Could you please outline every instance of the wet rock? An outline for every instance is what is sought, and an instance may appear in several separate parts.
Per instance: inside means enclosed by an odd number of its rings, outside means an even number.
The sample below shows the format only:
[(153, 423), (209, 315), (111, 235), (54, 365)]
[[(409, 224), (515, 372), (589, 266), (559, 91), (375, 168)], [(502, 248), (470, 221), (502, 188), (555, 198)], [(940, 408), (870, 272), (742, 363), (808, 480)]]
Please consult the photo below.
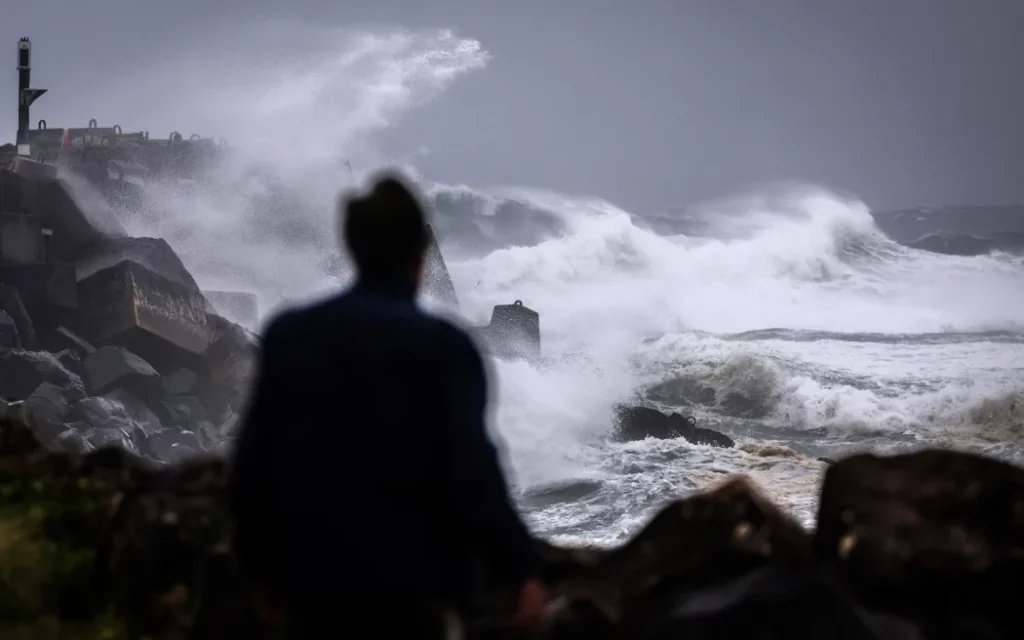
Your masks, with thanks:
[(20, 343), (17, 347), (31, 350), (36, 348), (36, 334), (33, 322), (18, 291), (13, 287), (6, 284), (0, 283), (0, 308), (12, 318), (17, 329)]
[(735, 446), (734, 440), (719, 432), (696, 426), (696, 421), (691, 417), (685, 417), (676, 413), (666, 414), (654, 408), (628, 405), (618, 405), (615, 409), (615, 436), (624, 441), (641, 440), (647, 438), (668, 439), (683, 438), (690, 443), (728, 448)]
[(81, 378), (85, 375), (85, 369), (82, 361), (80, 357), (75, 351), (69, 350), (64, 350), (54, 354), (54, 356), (60, 364), (75, 375)]
[(140, 357), (124, 348), (110, 345), (99, 348), (84, 360), (86, 390), (93, 395), (99, 395), (116, 388), (127, 388), (143, 395), (157, 395), (162, 389), (160, 377), (157, 371)]
[(191, 427), (210, 420), (205, 407), (198, 397), (192, 396), (174, 396), (163, 401), (163, 404), (166, 408), (169, 416), (174, 424)]
[(47, 382), (62, 389), (80, 391), (84, 394), (84, 386), (81, 379), (63, 366), (53, 354), (42, 352), (34, 352), (12, 349), (0, 349), (0, 397), (9, 400), (21, 400), (27, 398), (40, 384)]
[[(115, 390), (103, 396), (85, 398), (72, 405), (69, 414), (69, 420), (84, 422), (94, 428), (121, 430), (130, 438), (137, 439), (161, 429), (163, 424), (156, 414), (150, 410), (144, 402), (125, 390)], [(136, 430), (141, 432), (135, 436)]]
[(219, 421), (234, 409), (244, 406), (254, 370), (257, 349), (255, 336), (244, 328), (223, 318), (211, 314), (207, 319), (212, 332), (211, 344), (202, 358), (200, 370), (202, 374), (197, 384), (200, 391), (200, 396), (215, 421)]
[(170, 374), (164, 377), (162, 381), (164, 392), (169, 395), (184, 395), (192, 392), (195, 387), (198, 377), (194, 371), (184, 368), (180, 368)]
[(53, 340), (54, 346), (62, 350), (70, 350), (74, 352), (81, 358), (87, 357), (96, 351), (96, 347), (83, 338), (66, 327), (61, 326), (56, 329)]
[(661, 615), (637, 622), (630, 633), (631, 637), (704, 639), (721, 638), (842, 638), (846, 640), (924, 640), (919, 629), (908, 621), (867, 611), (856, 602), (833, 576), (820, 570), (795, 571), (770, 567), (750, 572), (721, 586), (706, 588), (683, 594)]
[(0, 348), (20, 348), (21, 342), (16, 324), (11, 316), (4, 311), (0, 311)]
[(165, 429), (148, 435), (139, 446), (140, 452), (150, 458), (165, 463), (176, 463), (202, 452), (204, 448), (199, 438), (194, 432), (177, 429)]
[(29, 395), (25, 402), (34, 425), (45, 442), (55, 439), (66, 430), (64, 421), (69, 412), (69, 404), (62, 388), (47, 382), (43, 382)]
[(84, 312), (79, 323), (84, 337), (97, 345), (115, 344), (129, 349), (158, 368), (165, 370), (185, 359), (194, 358), (205, 351), (209, 342), (204, 299), (198, 288), (167, 278), (131, 260), (124, 260), (90, 275), (77, 283)]
[(920, 620), (926, 634), (944, 637), (1011, 637), (1020, 632), (1021, 593), (1014, 586), (1024, 573), (1024, 469), (981, 456), (945, 450), (930, 450), (888, 457), (864, 454), (847, 457), (828, 468), (822, 488), (815, 545), (821, 560), (833, 566), (864, 603), (879, 610)]
[(55, 443), (59, 449), (69, 453), (84, 454), (96, 449), (88, 441), (85, 435), (89, 429), (88, 425), (81, 423), (71, 423), (65, 425), (65, 429), (57, 438)]

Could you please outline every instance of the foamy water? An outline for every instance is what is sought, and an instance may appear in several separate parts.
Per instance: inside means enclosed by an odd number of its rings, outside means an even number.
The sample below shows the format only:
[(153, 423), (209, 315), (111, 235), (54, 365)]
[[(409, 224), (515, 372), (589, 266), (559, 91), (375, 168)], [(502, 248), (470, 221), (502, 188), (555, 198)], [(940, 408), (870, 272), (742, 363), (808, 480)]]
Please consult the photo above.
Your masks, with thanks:
[[(523, 507), (537, 531), (556, 538), (611, 543), (632, 531), (661, 503), (741, 473), (749, 474), (781, 504), (810, 521), (823, 464), (815, 458), (859, 449), (890, 450), (926, 444), (974, 448), (1009, 457), (1020, 456), (1021, 415), (1011, 400), (1024, 382), (1024, 267), (1018, 257), (942, 257), (900, 247), (878, 231), (865, 204), (815, 187), (794, 187), (766, 198), (751, 194), (707, 206), (702, 234), (663, 236), (650, 231), (642, 218), (594, 196), (574, 196), (524, 188), (489, 189), (437, 184), (420, 175), (434, 208), (435, 222), (467, 319), (483, 323), (494, 305), (519, 299), (541, 313), (543, 350), (554, 362), (541, 368), (522, 362), (499, 362), (495, 370), (499, 399), (493, 429), (505, 445)], [(160, 184), (149, 191), (160, 211), (124, 222), (132, 233), (167, 237), (203, 286), (258, 290), (264, 311), (337, 287), (334, 197), (381, 164), (401, 165), (415, 175), (416, 148), (397, 158), (379, 153), (374, 137), (469, 72), (485, 73), (490, 58), (481, 42), (446, 31), (416, 33), (399, 31), (360, 32), (288, 22), (239, 27), (216, 41), (219, 51), (194, 50), (128, 85), (133, 91), (116, 102), (131, 113), (117, 114), (125, 129), (160, 127), (229, 138), (234, 159), (212, 176), (212, 184), (186, 197)], [(737, 438), (738, 448), (724, 451), (675, 441), (609, 442), (612, 407), (640, 396), (687, 413)], [(687, 388), (713, 388), (719, 403), (691, 407)], [(274, 209), (272, 183), (292, 188), (294, 199)], [(169, 74), (182, 80), (170, 95), (163, 80)], [(232, 77), (229, 84), (209, 83), (214, 77)]]

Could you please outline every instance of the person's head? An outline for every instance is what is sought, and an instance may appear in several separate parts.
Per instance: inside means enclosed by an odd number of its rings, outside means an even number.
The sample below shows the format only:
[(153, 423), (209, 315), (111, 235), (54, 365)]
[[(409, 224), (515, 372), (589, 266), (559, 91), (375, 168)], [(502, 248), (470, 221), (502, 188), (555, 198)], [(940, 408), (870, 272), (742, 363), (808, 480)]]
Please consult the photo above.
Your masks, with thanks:
[(393, 174), (385, 174), (378, 177), (368, 193), (351, 195), (342, 199), (343, 233), (344, 241), (352, 257), (360, 277), (369, 280), (408, 280), (417, 286), (422, 276), (428, 240), (427, 223), (423, 208), (411, 189)]

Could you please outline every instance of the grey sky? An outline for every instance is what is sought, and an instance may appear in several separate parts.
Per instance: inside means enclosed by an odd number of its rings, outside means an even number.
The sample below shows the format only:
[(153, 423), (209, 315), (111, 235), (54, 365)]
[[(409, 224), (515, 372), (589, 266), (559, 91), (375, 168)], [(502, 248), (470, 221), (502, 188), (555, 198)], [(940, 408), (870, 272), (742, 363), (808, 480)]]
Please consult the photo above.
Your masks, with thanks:
[(395, 150), (427, 146), (432, 153), (417, 164), (433, 179), (477, 186), (520, 185), (599, 195), (635, 210), (674, 206), (729, 194), (766, 181), (804, 180), (855, 193), (875, 208), (951, 203), (1024, 202), (1024, 4), (1021, 0), (525, 0), (292, 1), (178, 0), (174, 3), (115, 0), (70, 3), (65, 0), (2, 0), (0, 23), (0, 78), (10, 108), (0, 112), (0, 139), (13, 140), (15, 121), (14, 48), (18, 36), (32, 36), (35, 47), (34, 84), (52, 90), (38, 103), (40, 112), (66, 112), (77, 96), (88, 95), (96, 77), (143, 68), (195, 38), (212, 35), (260, 15), (289, 15), (322, 22), (394, 24), (406, 27), (452, 27), (459, 35), (478, 39), (494, 57), (486, 69), (461, 77), (435, 102), (410, 114), (384, 141)]

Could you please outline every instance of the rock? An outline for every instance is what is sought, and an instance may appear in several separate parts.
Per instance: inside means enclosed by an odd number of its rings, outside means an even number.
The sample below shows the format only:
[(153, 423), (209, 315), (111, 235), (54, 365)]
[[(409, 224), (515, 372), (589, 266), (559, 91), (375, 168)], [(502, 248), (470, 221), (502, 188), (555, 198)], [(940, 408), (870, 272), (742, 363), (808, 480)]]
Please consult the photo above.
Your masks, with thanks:
[(90, 247), (105, 241), (111, 236), (125, 236), (125, 231), (115, 215), (94, 190), (87, 185), (84, 180), (72, 175), (65, 174), (61, 179), (36, 180), (37, 190), (27, 211), (41, 218), (45, 226), (53, 230), (53, 242), (51, 247), (54, 257), (60, 260), (71, 260)]
[(192, 396), (175, 396), (163, 400), (163, 405), (166, 407), (168, 414), (171, 418), (173, 423), (181, 426), (192, 427), (201, 423), (209, 421), (209, 417), (205, 407), (198, 397)]
[(64, 421), (69, 412), (69, 405), (62, 388), (47, 382), (42, 382), (25, 401), (30, 415), (42, 437), (47, 441), (55, 439), (65, 431)]
[(86, 390), (92, 395), (100, 395), (116, 388), (130, 389), (142, 395), (158, 395), (162, 390), (161, 380), (157, 371), (140, 357), (124, 348), (108, 345), (99, 348), (84, 360)]
[(73, 423), (67, 425), (65, 430), (57, 438), (55, 443), (60, 450), (70, 453), (77, 454), (85, 454), (96, 449), (86, 438), (87, 426), (81, 423)]
[(1024, 572), (1024, 469), (977, 455), (943, 450), (928, 450), (887, 457), (864, 454), (844, 458), (828, 468), (822, 487), (815, 544), (821, 562), (837, 567), (839, 574), (863, 602), (879, 610), (919, 620), (928, 637), (1014, 637), (1020, 633), (1021, 594), (1015, 586)]
[(116, 430), (123, 432), (134, 442), (160, 430), (162, 426), (161, 420), (148, 408), (146, 404), (125, 390), (115, 390), (103, 396), (85, 398), (70, 406), (69, 420), (82, 422), (95, 429)]
[(840, 582), (824, 571), (796, 571), (770, 567), (750, 572), (723, 585), (693, 591), (673, 600), (672, 609), (646, 620), (639, 620), (630, 633), (632, 637), (705, 639), (718, 638), (842, 638), (846, 640), (924, 640), (918, 628), (908, 621), (867, 611), (848, 595)]
[(60, 342), (60, 349), (72, 349), (81, 357), (87, 357), (96, 351), (96, 347), (66, 327), (57, 327), (54, 343)]
[(75, 351), (69, 350), (64, 350), (54, 354), (54, 356), (60, 364), (75, 375), (81, 378), (85, 375), (85, 369), (81, 359)]
[(0, 397), (9, 400), (24, 400), (42, 383), (48, 382), (62, 389), (84, 393), (84, 386), (80, 378), (63, 366), (54, 355), (44, 352), (33, 352), (18, 350), (0, 349)]
[(228, 412), (245, 404), (253, 374), (257, 349), (255, 337), (242, 327), (223, 318), (211, 314), (208, 321), (212, 332), (212, 340), (200, 363), (202, 375), (198, 383), (199, 394), (214, 420), (220, 421)]
[(176, 463), (202, 452), (204, 448), (196, 434), (190, 431), (175, 429), (166, 429), (153, 433), (146, 437), (139, 447), (142, 454), (164, 463)]
[(109, 344), (126, 347), (160, 369), (166, 370), (207, 351), (208, 335), (205, 301), (198, 289), (167, 278), (133, 261), (124, 260), (116, 264), (93, 273), (79, 282), (79, 293), (84, 314), (80, 322), (84, 337), (97, 345)]
[(642, 440), (646, 438), (671, 439), (682, 437), (690, 443), (717, 447), (732, 448), (735, 444), (731, 438), (719, 432), (709, 429), (697, 427), (695, 419), (674, 413), (666, 414), (654, 408), (628, 405), (617, 405), (615, 409), (615, 436), (624, 441)]
[(180, 368), (169, 375), (164, 377), (162, 381), (164, 392), (169, 395), (184, 395), (189, 393), (194, 389), (198, 377), (196, 373), (190, 369)]
[(73, 266), (59, 263), (39, 263), (37, 264), (8, 264), (0, 265), (0, 281), (17, 291), (27, 315), (31, 318), (35, 333), (40, 336), (62, 324), (65, 319), (79, 308), (79, 290)]
[[(841, 460), (828, 469), (822, 491), (818, 530), (813, 537), (763, 496), (747, 478), (735, 478), (709, 490), (664, 505), (639, 532), (617, 549), (572, 548), (537, 540), (541, 576), (551, 597), (546, 630), (537, 637), (660, 640), (671, 638), (815, 638), (891, 640), (963, 638), (1020, 638), (1022, 625), (1018, 614), (1024, 479), (1023, 469), (978, 457), (944, 450), (888, 457), (861, 455)], [(26, 423), (14, 404), (0, 402), (0, 454), (0, 632), (6, 637), (55, 637), (52, 626), (59, 623), (60, 637), (155, 638), (268, 638), (244, 594), (247, 586), (232, 547), (232, 523), (227, 515), (227, 459), (194, 453), (173, 464), (155, 465), (123, 450), (132, 440), (118, 428), (100, 430), (73, 423), (60, 436), (61, 450), (47, 450), (38, 426)], [(465, 618), (466, 639), (522, 638), (508, 618), (517, 594), (488, 582), (484, 571), (484, 588), (474, 596)], [(199, 445), (195, 434), (160, 429), (147, 435), (141, 445), (172, 459)], [(22, 636), (11, 634), (5, 625), (17, 625)]]
[(0, 283), (0, 308), (12, 318), (18, 331), (20, 341), (19, 348), (31, 350), (36, 348), (36, 334), (33, 322), (18, 291), (12, 286)]
[(4, 311), (0, 311), (0, 348), (7, 348), (9, 349), (21, 347), (21, 342), (16, 324), (11, 316)]

